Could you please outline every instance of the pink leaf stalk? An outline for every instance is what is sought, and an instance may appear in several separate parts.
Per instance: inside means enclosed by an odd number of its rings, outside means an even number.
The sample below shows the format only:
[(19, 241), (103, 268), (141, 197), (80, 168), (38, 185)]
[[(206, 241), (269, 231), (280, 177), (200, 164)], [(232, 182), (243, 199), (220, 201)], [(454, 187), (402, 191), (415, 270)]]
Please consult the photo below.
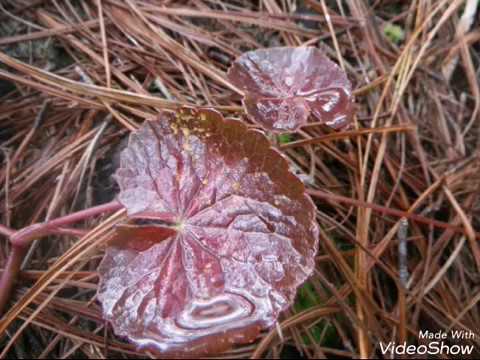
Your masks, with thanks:
[(15, 282), (18, 277), (23, 259), (32, 241), (38, 238), (54, 234), (78, 234), (79, 232), (74, 229), (64, 229), (65, 226), (105, 213), (113, 212), (122, 208), (122, 205), (116, 201), (104, 204), (80, 211), (55, 219), (42, 223), (33, 224), (17, 231), (1, 226), (0, 233), (8, 237), (11, 244), (11, 250), (0, 279), (0, 315), (2, 314), (11, 296)]

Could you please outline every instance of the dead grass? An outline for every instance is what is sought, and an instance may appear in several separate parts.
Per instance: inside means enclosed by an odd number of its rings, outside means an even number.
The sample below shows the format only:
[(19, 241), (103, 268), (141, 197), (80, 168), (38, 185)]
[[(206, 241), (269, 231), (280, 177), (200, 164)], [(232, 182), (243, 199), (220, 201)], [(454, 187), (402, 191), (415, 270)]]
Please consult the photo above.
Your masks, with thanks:
[[(318, 220), (322, 228), (316, 273), (300, 291), (298, 304), (282, 316), (280, 325), (253, 344), (229, 351), (228, 357), (277, 357), (289, 346), (307, 357), (380, 357), (379, 342), (418, 342), (418, 330), (469, 329), (478, 335), (471, 341), (480, 355), (480, 252), (479, 71), (480, 56), (478, 20), (460, 20), (466, 8), (471, 12), (471, 1), (450, 0), (382, 1), (360, 1), (288, 0), (234, 1), (206, 0), (177, 1), (103, 0), (75, 1), (2, 1), (0, 18), (3, 25), (0, 58), (1, 97), (0, 108), (0, 223), (10, 228), (19, 228), (111, 200), (116, 190), (109, 180), (122, 139), (140, 123), (163, 109), (188, 104), (213, 106), (231, 117), (243, 117), (239, 92), (224, 76), (231, 61), (246, 50), (269, 46), (310, 44), (322, 49), (346, 70), (356, 89), (356, 114), (351, 130), (337, 134), (319, 125), (305, 127), (289, 143), (279, 145), (298, 170), (311, 177), (308, 188), (318, 207)], [(132, 346), (113, 336), (102, 320), (95, 298), (97, 280), (95, 270), (101, 256), (104, 238), (123, 213), (84, 224), (76, 233), (39, 239), (28, 254), (7, 314), (0, 320), (2, 357), (145, 357)], [(390, 24), (397, 24), (403, 32), (403, 39), (388, 38), (383, 31)], [(7, 239), (1, 237), (0, 262), (4, 264), (9, 250)], [(399, 278), (399, 265), (408, 271), (406, 284)], [(399, 253), (399, 243), (407, 244), (407, 257)]]

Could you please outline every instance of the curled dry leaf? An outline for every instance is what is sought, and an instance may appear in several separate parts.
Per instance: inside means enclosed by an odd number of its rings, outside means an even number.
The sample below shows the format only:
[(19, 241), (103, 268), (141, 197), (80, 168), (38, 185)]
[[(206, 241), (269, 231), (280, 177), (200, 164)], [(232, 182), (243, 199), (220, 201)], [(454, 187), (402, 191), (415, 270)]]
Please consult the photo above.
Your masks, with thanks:
[(352, 107), (351, 85), (344, 71), (317, 49), (312, 47), (279, 47), (252, 51), (242, 54), (233, 64), (229, 70), (228, 75), (230, 82), (243, 91), (244, 95), (243, 103), (246, 111), (255, 122), (268, 130), (280, 132), (294, 131), (308, 123), (309, 118), (313, 118), (315, 122), (321, 122), (333, 128), (341, 128), (348, 123)]
[(116, 334), (128, 338), (139, 346), (171, 354), (202, 354), (223, 351), (233, 344), (254, 341), (261, 329), (274, 324), (280, 312), (292, 303), (298, 286), (312, 273), (318, 241), (318, 229), (315, 220), (315, 208), (297, 177), (288, 171), (288, 164), (259, 131), (250, 130), (241, 122), (223, 119), (219, 113), (208, 110), (183, 109), (177, 113), (163, 113), (158, 120), (148, 121), (136, 132), (131, 135), (129, 145), (121, 154), (121, 166), (115, 174), (121, 189), (119, 200), (126, 208), (132, 223), (119, 228), (99, 268), (100, 278), (98, 297), (102, 304), (104, 315), (112, 324)]

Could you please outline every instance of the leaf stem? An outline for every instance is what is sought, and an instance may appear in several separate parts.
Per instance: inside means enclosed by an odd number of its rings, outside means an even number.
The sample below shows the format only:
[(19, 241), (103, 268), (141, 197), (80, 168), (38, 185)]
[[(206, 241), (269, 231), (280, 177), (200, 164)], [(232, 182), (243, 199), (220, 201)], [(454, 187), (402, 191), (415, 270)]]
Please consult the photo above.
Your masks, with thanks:
[(0, 314), (2, 314), (4, 309), (10, 298), (15, 282), (18, 277), (23, 259), (27, 252), (28, 247), (12, 246), (11, 250), (6, 263), (5, 268), (0, 279)]
[[(0, 314), (2, 314), (4, 309), (10, 298), (15, 281), (18, 277), (23, 259), (32, 241), (37, 238), (53, 234), (64, 233), (76, 234), (74, 230), (64, 228), (65, 226), (105, 213), (110, 213), (118, 210), (124, 207), (117, 201), (113, 201), (108, 203), (86, 209), (55, 219), (46, 222), (33, 224), (17, 231), (8, 228), (0, 224), (0, 233), (8, 237), (12, 247), (0, 279)], [(81, 234), (81, 232), (76, 233)]]

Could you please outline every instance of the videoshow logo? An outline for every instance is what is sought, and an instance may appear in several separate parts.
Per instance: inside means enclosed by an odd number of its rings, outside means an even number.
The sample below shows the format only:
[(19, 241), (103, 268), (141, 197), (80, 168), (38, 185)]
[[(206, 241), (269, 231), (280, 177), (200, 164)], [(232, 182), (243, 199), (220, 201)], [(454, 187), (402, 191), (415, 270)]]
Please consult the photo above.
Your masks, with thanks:
[(413, 344), (409, 345), (405, 342), (399, 344), (395, 342), (384, 343), (380, 343), (381, 354), (386, 355), (388, 354), (393, 355), (471, 355), (475, 347), (473, 345), (461, 344), (452, 344), (444, 340), (450, 339), (457, 342), (460, 340), (474, 340), (476, 335), (472, 331), (458, 330), (453, 330), (449, 333), (441, 331), (434, 333), (426, 330), (419, 332), (419, 339), (423, 339), (429, 341), (428, 344), (421, 344), (417, 345)]

